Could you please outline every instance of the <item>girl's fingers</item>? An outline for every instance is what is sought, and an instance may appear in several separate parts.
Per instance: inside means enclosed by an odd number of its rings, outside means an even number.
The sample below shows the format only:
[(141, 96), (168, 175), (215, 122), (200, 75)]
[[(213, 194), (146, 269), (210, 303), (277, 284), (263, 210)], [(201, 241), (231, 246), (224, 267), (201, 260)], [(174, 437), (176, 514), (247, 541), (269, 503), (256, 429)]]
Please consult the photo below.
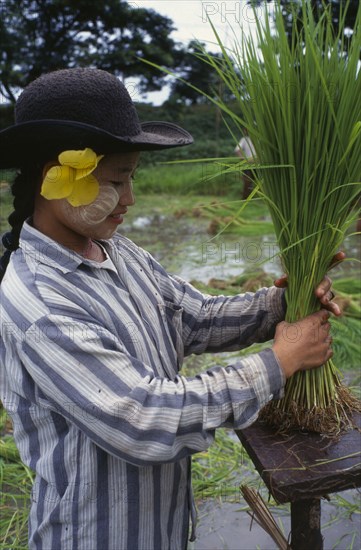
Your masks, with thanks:
[(324, 305), (323, 307), (325, 308), (336, 316), (341, 316), (342, 314), (342, 312), (340, 308), (337, 303), (330, 301), (329, 303)]
[(282, 275), (282, 276), (274, 281), (274, 285), (279, 288), (286, 288), (288, 284), (288, 276), (286, 275)]
[(331, 262), (329, 269), (331, 269), (337, 265), (341, 262), (346, 258), (346, 254), (342, 251), (340, 251), (336, 253), (332, 259)]
[(332, 285), (332, 280), (326, 275), (321, 282), (317, 287), (315, 292), (317, 297), (323, 302), (323, 298), (325, 298), (327, 294), (330, 290)]

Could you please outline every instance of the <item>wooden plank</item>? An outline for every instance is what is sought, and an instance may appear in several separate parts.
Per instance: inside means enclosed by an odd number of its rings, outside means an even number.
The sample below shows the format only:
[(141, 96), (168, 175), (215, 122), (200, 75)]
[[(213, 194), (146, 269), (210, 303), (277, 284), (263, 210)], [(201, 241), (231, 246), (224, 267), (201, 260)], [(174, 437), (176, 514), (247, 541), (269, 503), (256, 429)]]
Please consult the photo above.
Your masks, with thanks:
[(288, 435), (276, 435), (273, 430), (257, 421), (250, 427), (236, 433), (275, 500), (280, 503), (294, 502), (300, 499), (320, 498), (330, 493), (361, 486), (361, 414), (357, 413), (353, 418), (355, 429), (348, 431), (335, 440), (313, 433), (294, 432)]

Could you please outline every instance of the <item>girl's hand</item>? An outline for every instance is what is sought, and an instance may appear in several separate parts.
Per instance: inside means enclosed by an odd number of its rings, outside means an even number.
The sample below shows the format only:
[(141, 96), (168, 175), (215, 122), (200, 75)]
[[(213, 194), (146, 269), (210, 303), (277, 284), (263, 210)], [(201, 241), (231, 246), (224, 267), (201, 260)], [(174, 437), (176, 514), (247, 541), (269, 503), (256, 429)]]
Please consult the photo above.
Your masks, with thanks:
[[(331, 289), (332, 284), (332, 280), (326, 275), (315, 289), (315, 294), (319, 300), (322, 305), (323, 309), (328, 310), (336, 316), (341, 316), (342, 314), (340, 307), (336, 303), (332, 302), (334, 295)], [(330, 270), (344, 260), (346, 256), (345, 253), (340, 251), (333, 258), (330, 267)], [(288, 281), (288, 275), (284, 275), (277, 279), (274, 283), (276, 287), (283, 288), (287, 287)]]
[(287, 378), (291, 376), (299, 370), (306, 370), (320, 366), (333, 356), (332, 346), (332, 338), (330, 334), (329, 312), (322, 309), (321, 310), (302, 319), (294, 323), (281, 322), (277, 325), (274, 339), (273, 350)]

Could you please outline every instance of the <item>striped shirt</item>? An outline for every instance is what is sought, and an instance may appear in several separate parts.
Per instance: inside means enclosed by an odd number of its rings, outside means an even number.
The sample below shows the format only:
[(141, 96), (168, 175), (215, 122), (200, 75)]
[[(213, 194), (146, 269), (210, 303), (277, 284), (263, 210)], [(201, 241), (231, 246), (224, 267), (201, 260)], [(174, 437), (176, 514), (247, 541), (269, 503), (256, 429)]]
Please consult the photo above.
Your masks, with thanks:
[(1, 286), (1, 343), (0, 396), (13, 421), (15, 440), (24, 463), (36, 472), (29, 523), (29, 548), (43, 550), (182, 550), (186, 549), (192, 503), (190, 477), (190, 458), (193, 453), (206, 450), (213, 441), (214, 429), (221, 426), (243, 428), (255, 420), (261, 407), (271, 399), (283, 395), (284, 377), (271, 348), (236, 360), (227, 367), (215, 366), (194, 377), (185, 377), (178, 373), (184, 356), (195, 353), (235, 350), (273, 337), (276, 324), (284, 318), (283, 291), (274, 287), (232, 297), (213, 297), (204, 295), (179, 278), (171, 276), (146, 252), (121, 235), (102, 243), (110, 260), (103, 265), (91, 262), (55, 242), (25, 222), (21, 235), (20, 248), (13, 253)]

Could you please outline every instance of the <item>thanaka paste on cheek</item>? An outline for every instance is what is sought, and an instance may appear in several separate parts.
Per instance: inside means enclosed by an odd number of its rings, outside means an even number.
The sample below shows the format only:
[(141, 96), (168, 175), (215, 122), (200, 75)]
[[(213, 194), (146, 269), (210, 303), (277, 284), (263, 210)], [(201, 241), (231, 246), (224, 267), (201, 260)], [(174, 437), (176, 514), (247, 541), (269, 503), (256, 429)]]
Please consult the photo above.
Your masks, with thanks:
[(98, 197), (89, 205), (77, 207), (73, 207), (67, 203), (67, 211), (66, 213), (72, 223), (77, 225), (82, 229), (101, 223), (113, 212), (119, 201), (120, 194), (113, 185), (102, 184), (104, 185), (100, 185)]

